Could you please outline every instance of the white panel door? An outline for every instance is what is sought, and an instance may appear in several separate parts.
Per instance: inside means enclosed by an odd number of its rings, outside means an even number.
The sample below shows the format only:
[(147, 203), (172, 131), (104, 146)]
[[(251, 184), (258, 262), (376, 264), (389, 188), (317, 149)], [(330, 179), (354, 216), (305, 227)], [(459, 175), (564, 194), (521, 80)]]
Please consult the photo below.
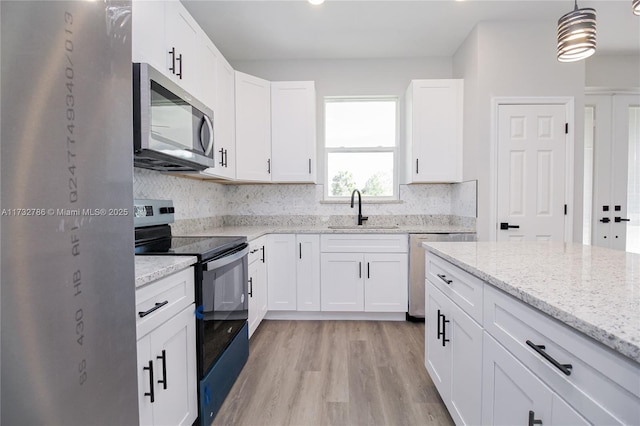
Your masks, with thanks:
[(321, 307), (322, 311), (348, 311), (355, 312), (364, 310), (363, 255), (358, 253), (321, 253)]
[(297, 299), (297, 311), (320, 311), (320, 239), (319, 235), (305, 235), (296, 235), (296, 239), (298, 246), (298, 254), (296, 263)]
[(498, 142), (497, 241), (563, 241), (565, 221), (566, 137), (565, 129), (566, 113), (564, 105), (499, 105)]
[(407, 254), (398, 254), (382, 253), (378, 254), (370, 253), (365, 255), (364, 275), (365, 279), (365, 311), (370, 312), (407, 312), (408, 306), (408, 258)]
[(585, 137), (593, 141), (593, 171), (585, 170), (585, 185), (592, 183), (593, 193), (593, 202), (591, 214), (591, 222), (592, 237), (590, 243), (599, 246), (640, 253), (640, 161), (640, 95), (588, 95), (586, 99), (587, 114), (592, 118), (593, 126), (585, 128)]

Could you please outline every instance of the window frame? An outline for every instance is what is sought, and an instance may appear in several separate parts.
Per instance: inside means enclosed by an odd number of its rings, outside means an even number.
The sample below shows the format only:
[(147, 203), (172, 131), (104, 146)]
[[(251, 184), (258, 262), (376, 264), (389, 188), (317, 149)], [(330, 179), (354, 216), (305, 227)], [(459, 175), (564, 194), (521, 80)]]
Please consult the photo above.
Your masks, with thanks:
[[(371, 96), (325, 96), (323, 104), (324, 108), (324, 139), (323, 143), (324, 155), (324, 202), (331, 202), (342, 203), (350, 201), (350, 196), (331, 196), (329, 193), (330, 184), (328, 171), (329, 165), (329, 154), (334, 153), (392, 153), (393, 159), (392, 187), (393, 193), (389, 196), (370, 196), (362, 194), (362, 203), (391, 202), (397, 202), (399, 199), (399, 168), (400, 136), (400, 101), (399, 96), (393, 95), (373, 95)], [(327, 147), (326, 138), (327, 131), (326, 114), (327, 104), (335, 102), (359, 102), (390, 101), (395, 102), (395, 130), (394, 145), (390, 147)]]

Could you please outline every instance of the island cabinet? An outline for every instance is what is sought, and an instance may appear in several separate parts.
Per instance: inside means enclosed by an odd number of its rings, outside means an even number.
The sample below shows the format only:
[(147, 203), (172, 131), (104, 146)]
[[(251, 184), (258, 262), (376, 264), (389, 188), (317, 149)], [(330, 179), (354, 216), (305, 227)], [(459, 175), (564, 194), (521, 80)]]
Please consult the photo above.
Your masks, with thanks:
[(320, 311), (320, 270), (319, 247), (319, 236), (311, 234), (269, 234), (268, 239), (269, 260), (268, 265), (268, 311)]
[(140, 425), (173, 424), (171, 425), (190, 425), (197, 419), (197, 383), (195, 313), (194, 294), (195, 288), (193, 267), (176, 273), (136, 289), (136, 317), (139, 408)]
[(476, 278), (456, 268), (439, 258), (428, 256), (426, 260), (425, 325), (425, 366), (456, 424), (481, 424), (482, 352), (482, 297), (483, 283)]
[[(487, 285), (484, 292), (485, 343), (484, 358), (483, 423), (494, 424), (526, 415), (532, 410), (536, 420), (540, 419), (545, 424), (640, 424), (640, 365), (620, 355), (492, 286)], [(530, 375), (543, 384), (536, 393), (521, 381)], [(525, 408), (533, 393), (539, 398)], [(510, 396), (503, 401), (499, 395)]]
[(249, 338), (253, 334), (258, 327), (265, 316), (267, 311), (267, 290), (268, 286), (267, 279), (267, 253), (266, 246), (268, 237), (264, 236), (250, 242), (249, 245), (248, 273), (249, 277), (248, 290), (249, 301), (248, 310)]
[(456, 182), (462, 181), (463, 79), (431, 79), (429, 80), (412, 80), (406, 92), (406, 119), (407, 145), (405, 168), (405, 175), (406, 183)]
[(408, 304), (408, 248), (407, 235), (374, 234), (323, 234), (321, 238), (321, 311), (366, 312), (406, 312)]
[(582, 333), (441, 258), (428, 251), (425, 258), (426, 270), (425, 366), (456, 424), (522, 424), (535, 425), (640, 424), (640, 365)]

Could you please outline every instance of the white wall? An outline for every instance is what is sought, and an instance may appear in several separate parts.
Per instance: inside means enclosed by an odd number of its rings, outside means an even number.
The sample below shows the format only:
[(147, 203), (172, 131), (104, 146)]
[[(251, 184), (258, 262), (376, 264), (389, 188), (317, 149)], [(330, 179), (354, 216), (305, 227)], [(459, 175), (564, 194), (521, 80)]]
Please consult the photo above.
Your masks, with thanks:
[[(546, 22), (521, 21), (508, 23), (496, 22), (481, 22), (455, 54), (453, 62), (453, 76), (465, 79), (465, 102), (469, 102), (465, 110), (465, 154), (464, 179), (478, 179), (478, 238), (483, 241), (489, 238), (491, 228), (496, 226), (490, 219), (490, 200), (491, 178), (490, 162), (491, 132), (491, 102), (493, 97), (519, 96), (524, 97), (563, 96), (575, 98), (575, 115), (574, 119), (575, 147), (574, 177), (575, 187), (573, 204), (574, 220), (573, 232), (575, 241), (581, 241), (582, 227), (582, 202), (583, 136), (585, 71), (585, 62), (561, 63), (556, 60), (556, 22)], [(467, 89), (468, 79), (472, 82)]]
[(640, 89), (640, 55), (604, 55), (596, 53), (591, 57), (586, 60), (586, 87), (592, 87), (615, 89)]

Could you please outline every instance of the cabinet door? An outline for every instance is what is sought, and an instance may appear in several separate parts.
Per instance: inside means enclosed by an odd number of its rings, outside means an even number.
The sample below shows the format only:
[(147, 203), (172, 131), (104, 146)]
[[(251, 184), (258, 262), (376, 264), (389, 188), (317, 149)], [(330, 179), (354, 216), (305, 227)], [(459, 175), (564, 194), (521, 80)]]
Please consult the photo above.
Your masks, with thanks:
[(217, 86), (216, 93), (217, 97), (214, 112), (214, 132), (216, 144), (216, 150), (215, 154), (217, 157), (215, 169), (215, 174), (233, 180), (236, 176), (236, 147), (235, 125), (236, 121), (235, 114), (235, 72), (231, 66), (221, 54), (217, 59), (216, 68)]
[(364, 269), (365, 285), (365, 311), (370, 312), (407, 312), (408, 302), (408, 282), (407, 278), (408, 270), (408, 260), (406, 254), (395, 254), (382, 253), (378, 254), (366, 254), (364, 259), (365, 261)]
[(271, 82), (271, 133), (273, 170), (272, 181), (277, 182), (315, 182), (316, 124), (315, 83), (310, 81), (302, 82)]
[(364, 311), (364, 302), (363, 255), (358, 253), (321, 253), (321, 307), (322, 311)]
[(266, 262), (266, 259), (257, 261), (258, 265), (256, 272), (257, 276), (256, 282), (257, 286), (255, 289), (257, 296), (258, 313), (259, 317), (259, 323), (263, 320), (268, 310), (268, 274)]
[(151, 333), (151, 352), (154, 363), (155, 386), (156, 400), (153, 406), (153, 414), (154, 424), (181, 425), (191, 425), (197, 417), (197, 384), (195, 326), (195, 305), (191, 305)]
[(296, 263), (297, 299), (297, 310), (302, 311), (320, 311), (320, 240), (319, 235), (296, 235), (298, 255)]
[(144, 62), (148, 63), (161, 72), (168, 76), (170, 75), (166, 67), (165, 32), (164, 34), (165, 22), (165, 2), (155, 1), (144, 1), (138, 0), (132, 2), (132, 62)]
[(445, 324), (445, 334), (450, 341), (447, 345), (451, 344), (451, 393), (449, 410), (456, 424), (465, 425), (477, 425), (482, 423), (481, 413), (482, 403), (481, 399), (482, 391), (482, 347), (483, 331), (480, 325), (476, 322), (459, 307), (450, 301), (451, 318), (447, 317), (450, 322)]
[(253, 76), (235, 71), (236, 105), (236, 176), (238, 180), (263, 181), (267, 182), (271, 180), (271, 127), (270, 82)]
[[(212, 110), (214, 113), (214, 122), (216, 118), (215, 114), (217, 107), (216, 103), (217, 99), (217, 82), (218, 78), (217, 73), (217, 63), (221, 55), (218, 50), (204, 32), (198, 32), (198, 43), (196, 44), (198, 65), (197, 70), (197, 81), (198, 87), (196, 92), (192, 94), (197, 96), (199, 100)], [(220, 148), (215, 143), (214, 148), (216, 151)], [(219, 159), (214, 157), (217, 163)], [(214, 143), (217, 142), (214, 137)]]
[(459, 182), (462, 178), (462, 142), (463, 80), (414, 80), (409, 87), (407, 97), (407, 113), (408, 151), (407, 172), (408, 182)]
[[(137, 341), (137, 356), (138, 378), (139, 420), (141, 426), (153, 425), (153, 409), (155, 402), (155, 386), (158, 368), (156, 360), (152, 357), (151, 350), (150, 335), (148, 334)], [(150, 399), (153, 393), (153, 401)]]
[(294, 259), (296, 255), (296, 240), (294, 234), (270, 234), (267, 238), (268, 243), (267, 247), (269, 254), (269, 259), (267, 265), (268, 287), (268, 310), (281, 311), (296, 310), (296, 275)]
[(198, 42), (198, 34), (201, 30), (195, 21), (181, 3), (177, 1), (175, 2), (166, 2), (165, 24), (166, 44), (166, 69), (171, 72), (170, 76), (184, 89), (191, 94), (196, 96), (199, 90), (198, 83), (198, 61), (196, 53), (196, 46)]
[[(450, 330), (449, 323), (444, 323), (444, 321), (451, 321), (450, 302), (435, 286), (427, 282), (425, 301), (425, 366), (443, 401), (449, 401), (451, 394), (451, 336), (446, 334), (446, 331)], [(449, 342), (444, 341), (443, 345), (443, 339), (449, 339)], [(445, 330), (443, 336), (443, 324)]]
[(547, 387), (510, 353), (487, 333), (483, 332), (483, 379), (482, 402), (482, 424), (505, 425), (527, 424), (530, 410), (536, 420), (541, 420), (543, 425), (552, 425), (550, 415), (553, 395), (551, 390)]
[(260, 259), (250, 264), (248, 269), (249, 283), (248, 298), (249, 296), (248, 311), (249, 337), (251, 337), (253, 333), (257, 328), (261, 319), (259, 309), (259, 277)]

